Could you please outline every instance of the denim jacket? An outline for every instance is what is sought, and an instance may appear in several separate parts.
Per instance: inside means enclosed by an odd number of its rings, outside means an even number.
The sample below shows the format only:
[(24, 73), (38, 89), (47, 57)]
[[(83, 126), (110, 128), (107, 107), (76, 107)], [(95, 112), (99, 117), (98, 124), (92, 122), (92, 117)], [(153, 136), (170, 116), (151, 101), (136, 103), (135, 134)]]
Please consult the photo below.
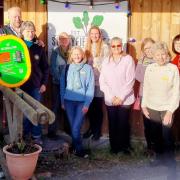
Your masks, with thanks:
[(60, 80), (60, 78), (62, 71), (65, 67), (67, 63), (67, 61), (61, 56), (60, 52), (59, 47), (55, 47), (57, 48), (53, 49), (50, 60), (50, 71), (52, 76), (52, 80), (54, 84), (59, 84)]

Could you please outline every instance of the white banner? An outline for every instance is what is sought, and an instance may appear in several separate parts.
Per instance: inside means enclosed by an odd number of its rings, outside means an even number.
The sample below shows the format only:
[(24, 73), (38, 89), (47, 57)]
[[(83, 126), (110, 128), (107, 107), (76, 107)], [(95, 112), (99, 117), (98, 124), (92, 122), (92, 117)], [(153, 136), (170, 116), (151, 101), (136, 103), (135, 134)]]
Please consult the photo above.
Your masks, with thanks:
[(117, 36), (123, 39), (123, 43), (127, 43), (127, 33), (128, 29), (127, 24), (127, 6), (128, 6), (126, 1), (121, 2), (119, 9), (115, 9), (114, 4), (103, 5), (99, 5), (95, 6), (91, 9), (86, 5), (72, 5), (71, 3), (69, 8), (65, 8), (65, 4), (56, 2), (48, 1), (48, 50), (50, 55), (52, 49), (56, 44), (56, 37), (62, 32), (66, 32), (72, 36), (73, 40), (72, 45), (79, 45), (82, 47), (84, 47), (86, 40), (87, 33), (92, 24), (99, 26), (103, 33), (103, 38), (108, 42), (112, 37)]

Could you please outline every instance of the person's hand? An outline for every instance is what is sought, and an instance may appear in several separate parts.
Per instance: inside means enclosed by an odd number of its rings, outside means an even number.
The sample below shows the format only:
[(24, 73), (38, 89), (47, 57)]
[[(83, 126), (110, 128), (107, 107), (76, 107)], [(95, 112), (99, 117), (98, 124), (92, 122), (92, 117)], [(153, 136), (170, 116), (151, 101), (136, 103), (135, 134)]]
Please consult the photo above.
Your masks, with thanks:
[(149, 113), (146, 107), (144, 107), (142, 108), (143, 114), (144, 114), (146, 118), (150, 119)]
[(115, 96), (114, 96), (112, 100), (112, 105), (117, 106), (122, 104), (122, 100), (119, 98)]
[(38, 45), (44, 47), (45, 47), (45, 43), (41, 40), (38, 39)]
[(173, 113), (169, 111), (167, 111), (163, 119), (162, 124), (165, 126), (171, 127), (172, 123), (172, 117)]
[(88, 107), (84, 106), (82, 109), (82, 110), (85, 115), (88, 111)]
[(0, 36), (5, 36), (7, 34), (0, 34)]
[(39, 93), (44, 93), (46, 90), (46, 86), (45, 85), (41, 85), (40, 90), (39, 88)]

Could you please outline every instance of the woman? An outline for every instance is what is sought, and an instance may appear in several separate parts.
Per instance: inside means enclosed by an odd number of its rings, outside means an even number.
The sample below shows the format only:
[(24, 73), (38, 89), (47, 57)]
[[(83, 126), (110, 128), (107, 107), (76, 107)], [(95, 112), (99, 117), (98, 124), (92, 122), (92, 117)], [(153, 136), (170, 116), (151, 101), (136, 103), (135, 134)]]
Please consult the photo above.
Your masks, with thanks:
[(123, 52), (122, 47), (122, 40), (117, 37), (113, 37), (110, 43), (111, 49), (111, 55), (103, 61), (100, 77), (100, 89), (104, 92), (105, 98), (105, 102), (107, 110), (109, 123), (109, 134), (111, 150), (112, 153), (124, 152), (125, 153), (130, 153), (129, 149), (130, 147), (130, 126), (129, 121), (130, 109), (135, 100), (134, 95), (133, 87), (135, 79), (135, 64), (131, 56)]
[(101, 30), (97, 27), (96, 26), (92, 26), (89, 31), (85, 50), (86, 56), (88, 60), (88, 64), (92, 66), (95, 78), (95, 92), (94, 97), (89, 109), (88, 113), (89, 123), (89, 127), (88, 131), (84, 134), (84, 138), (87, 138), (93, 135), (92, 138), (93, 140), (97, 140), (100, 138), (101, 134), (101, 130), (103, 119), (103, 112), (104, 96), (99, 86), (99, 77), (101, 69), (101, 65), (105, 57), (109, 56), (109, 47), (103, 42)]
[(144, 80), (143, 94), (142, 103), (142, 109), (144, 114), (151, 122), (151, 127), (149, 127), (149, 130), (153, 136), (154, 148), (156, 155), (155, 163), (162, 161), (161, 157), (164, 156), (165, 160), (170, 160), (170, 162), (174, 162), (174, 142), (171, 130), (171, 128), (173, 121), (173, 113), (177, 108), (179, 104), (179, 94), (180, 96), (179, 87), (179, 73), (177, 67), (169, 62), (170, 58), (168, 49), (166, 44), (162, 42), (158, 42), (154, 44), (151, 49), (155, 63), (149, 65), (146, 69)]
[(65, 68), (63, 72), (60, 80), (61, 100), (62, 107), (66, 110), (71, 130), (72, 141), (74, 148), (76, 152), (75, 155), (85, 158), (88, 156), (84, 150), (82, 144), (81, 135), (80, 131), (83, 123), (85, 114), (88, 112), (89, 106), (93, 98), (94, 94), (94, 78), (93, 71), (90, 65), (86, 64), (85, 55), (84, 57), (84, 52), (81, 47), (76, 46), (74, 47), (73, 47), (70, 53), (69, 59), (70, 61), (70, 65)]
[[(28, 48), (30, 54), (31, 66), (31, 74), (29, 79), (26, 83), (21, 86), (22, 91), (23, 90), (35, 99), (39, 101), (41, 101), (42, 94), (46, 91), (47, 84), (48, 82), (49, 68), (44, 48), (34, 43), (33, 39), (35, 36), (35, 27), (32, 21), (26, 21), (22, 23), (20, 31), (22, 35), (22, 37)], [(24, 135), (27, 136), (31, 135), (34, 140), (35, 143), (42, 145), (42, 141), (41, 136), (42, 132), (41, 131), (41, 125), (36, 126), (34, 125), (26, 118), (25, 120), (24, 118)]]
[[(136, 67), (135, 77), (138, 82), (140, 83), (139, 92), (138, 91), (140, 99), (142, 100), (142, 96), (143, 94), (142, 92), (143, 88), (143, 84), (145, 71), (148, 65), (154, 63), (153, 57), (152, 56), (151, 49), (152, 45), (156, 42), (151, 38), (145, 38), (142, 43), (141, 45), (142, 57), (140, 58)], [(153, 143), (151, 140), (151, 133), (147, 130), (149, 130), (148, 126), (150, 126), (151, 121), (148, 119), (143, 115), (144, 131), (145, 136), (147, 144), (147, 151), (148, 155), (152, 155), (153, 153), (152, 149)]]
[[(50, 60), (50, 70), (52, 77), (52, 111), (55, 113), (56, 117), (55, 122), (51, 125), (49, 125), (48, 132), (48, 137), (52, 139), (56, 139), (57, 135), (56, 134), (58, 128), (59, 110), (61, 109), (60, 96), (60, 79), (62, 71), (65, 67), (67, 64), (68, 59), (68, 55), (71, 45), (71, 41), (69, 35), (65, 32), (63, 32), (59, 34), (58, 39), (58, 46), (54, 49), (53, 49)], [(64, 127), (66, 132), (69, 133), (69, 126), (66, 114), (64, 110), (61, 110), (62, 114), (63, 114), (64, 122), (65, 127)]]

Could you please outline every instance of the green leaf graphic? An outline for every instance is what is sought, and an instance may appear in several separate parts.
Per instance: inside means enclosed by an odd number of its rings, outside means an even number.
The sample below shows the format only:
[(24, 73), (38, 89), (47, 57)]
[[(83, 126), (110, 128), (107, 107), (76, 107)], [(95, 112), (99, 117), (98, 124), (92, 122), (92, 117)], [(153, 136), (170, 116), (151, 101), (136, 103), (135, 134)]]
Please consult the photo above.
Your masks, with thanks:
[(78, 29), (82, 29), (83, 27), (83, 23), (82, 25), (81, 18), (79, 17), (73, 17), (73, 22), (74, 26)]
[(87, 11), (85, 11), (84, 10), (83, 15), (82, 21), (83, 21), (85, 26), (87, 26), (89, 21), (89, 16)]
[(101, 25), (104, 18), (103, 16), (97, 15), (93, 17), (93, 21), (92, 21), (91, 25), (96, 26), (100, 26)]

